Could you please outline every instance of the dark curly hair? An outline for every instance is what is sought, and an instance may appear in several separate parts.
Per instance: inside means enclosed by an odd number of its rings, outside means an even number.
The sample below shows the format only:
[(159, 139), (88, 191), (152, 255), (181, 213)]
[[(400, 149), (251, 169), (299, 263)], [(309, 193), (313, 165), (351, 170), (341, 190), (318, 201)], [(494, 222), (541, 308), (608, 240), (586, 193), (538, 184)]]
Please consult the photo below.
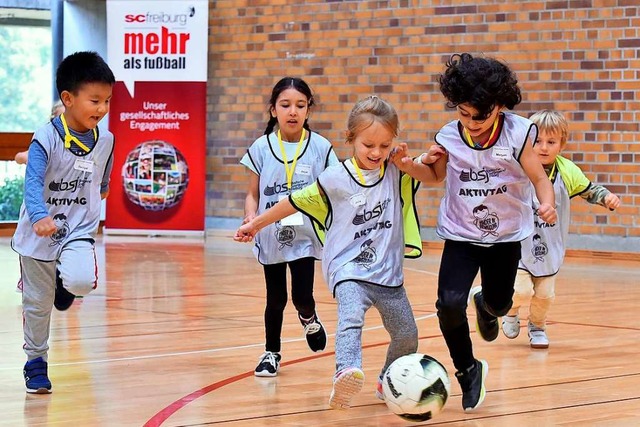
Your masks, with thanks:
[(446, 64), (447, 69), (439, 78), (440, 89), (447, 101), (447, 108), (453, 108), (464, 103), (468, 103), (478, 111), (478, 115), (473, 117), (474, 120), (483, 120), (489, 117), (495, 106), (502, 106), (512, 109), (522, 101), (521, 92), (515, 75), (508, 66), (492, 58), (474, 57), (470, 53), (453, 54)]

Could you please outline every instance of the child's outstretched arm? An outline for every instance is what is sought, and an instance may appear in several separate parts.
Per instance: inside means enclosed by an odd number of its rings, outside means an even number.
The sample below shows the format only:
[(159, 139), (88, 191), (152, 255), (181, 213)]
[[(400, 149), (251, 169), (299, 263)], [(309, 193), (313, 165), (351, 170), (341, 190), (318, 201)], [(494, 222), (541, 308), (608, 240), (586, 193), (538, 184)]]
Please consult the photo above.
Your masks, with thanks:
[(612, 193), (605, 187), (597, 184), (593, 184), (585, 191), (579, 195), (588, 202), (593, 204), (597, 204), (605, 207), (611, 210), (615, 210), (620, 206), (621, 202), (618, 196)]
[(259, 175), (255, 173), (251, 173), (249, 184), (249, 188), (246, 195), (245, 200), (244, 212), (245, 214), (243, 221), (243, 225), (249, 222), (254, 218), (255, 218), (258, 210), (259, 196)]
[(275, 205), (256, 217), (242, 225), (235, 233), (234, 240), (240, 242), (250, 242), (260, 230), (266, 226), (284, 218), (296, 212), (297, 211), (291, 203), (288, 198), (281, 200)]
[(526, 142), (520, 160), (521, 165), (535, 188), (536, 195), (540, 203), (537, 213), (542, 220), (549, 224), (554, 224), (557, 220), (557, 214), (555, 206), (555, 196), (552, 184), (545, 172), (543, 167), (533, 149), (531, 143)]
[(394, 149), (390, 155), (390, 160), (402, 171), (415, 179), (425, 183), (435, 183), (443, 181), (446, 175), (446, 166), (447, 156), (446, 152), (441, 146), (435, 145), (431, 146), (428, 152), (422, 154), (414, 160), (410, 157), (406, 143), (400, 143)]

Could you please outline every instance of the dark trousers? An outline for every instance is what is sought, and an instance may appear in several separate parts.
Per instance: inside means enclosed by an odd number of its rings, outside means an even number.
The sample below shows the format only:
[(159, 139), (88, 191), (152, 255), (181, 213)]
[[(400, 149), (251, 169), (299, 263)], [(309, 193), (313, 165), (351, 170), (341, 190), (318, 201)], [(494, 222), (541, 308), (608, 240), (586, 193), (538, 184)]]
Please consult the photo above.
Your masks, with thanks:
[(454, 365), (458, 371), (463, 370), (474, 364), (474, 358), (468, 320), (466, 313), (468, 296), (476, 275), (480, 271), (484, 302), (484, 309), (492, 315), (497, 317), (505, 315), (511, 307), (514, 290), (514, 283), (521, 254), (520, 242), (499, 243), (486, 247), (464, 242), (446, 240), (440, 266), (438, 282), (438, 298), (436, 305), (440, 327), (448, 347)]
[(315, 302), (313, 294), (315, 258), (308, 257), (285, 263), (263, 265), (266, 285), (266, 307), (264, 315), (266, 343), (265, 347), (266, 351), (279, 352), (281, 348), (281, 334), (283, 322), (283, 314), (288, 300), (286, 268), (288, 264), (291, 275), (291, 289), (292, 301), (299, 315), (305, 318), (311, 318), (315, 312)]

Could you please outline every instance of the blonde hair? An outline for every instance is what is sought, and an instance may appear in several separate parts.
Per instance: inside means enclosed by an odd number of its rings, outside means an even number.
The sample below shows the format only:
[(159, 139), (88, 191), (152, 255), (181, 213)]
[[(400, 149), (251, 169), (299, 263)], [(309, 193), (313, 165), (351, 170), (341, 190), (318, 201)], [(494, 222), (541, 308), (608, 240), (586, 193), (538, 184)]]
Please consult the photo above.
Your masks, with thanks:
[(372, 95), (357, 102), (350, 112), (347, 123), (346, 140), (347, 143), (352, 143), (359, 133), (371, 126), (376, 121), (381, 124), (391, 132), (397, 138), (399, 130), (399, 119), (396, 111), (391, 104), (375, 95)]
[(50, 119), (52, 119), (60, 115), (65, 111), (65, 107), (61, 100), (57, 100), (52, 106)]
[(566, 145), (568, 134), (568, 123), (564, 116), (560, 112), (549, 110), (542, 110), (533, 114), (529, 119), (536, 124), (539, 130), (548, 133), (556, 133), (560, 134), (561, 141), (560, 141), (562, 149)]

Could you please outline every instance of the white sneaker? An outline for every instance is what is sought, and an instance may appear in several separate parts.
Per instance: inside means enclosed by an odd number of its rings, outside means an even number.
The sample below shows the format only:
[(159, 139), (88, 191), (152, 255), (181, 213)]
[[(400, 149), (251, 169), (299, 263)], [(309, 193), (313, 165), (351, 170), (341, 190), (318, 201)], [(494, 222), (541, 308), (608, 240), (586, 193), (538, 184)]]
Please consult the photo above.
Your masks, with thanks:
[(528, 332), (530, 343), (531, 348), (540, 349), (545, 349), (549, 347), (549, 342), (548, 338), (544, 329), (537, 327), (530, 322), (528, 324)]
[(502, 317), (502, 330), (505, 336), (510, 339), (515, 339), (519, 335), (520, 331), (520, 322), (517, 314), (514, 316), (510, 316), (506, 315)]
[(332, 390), (329, 401), (329, 406), (333, 409), (349, 409), (351, 400), (362, 389), (364, 382), (364, 374), (362, 370), (358, 368), (353, 367), (351, 368), (346, 368), (338, 372), (334, 377)]

